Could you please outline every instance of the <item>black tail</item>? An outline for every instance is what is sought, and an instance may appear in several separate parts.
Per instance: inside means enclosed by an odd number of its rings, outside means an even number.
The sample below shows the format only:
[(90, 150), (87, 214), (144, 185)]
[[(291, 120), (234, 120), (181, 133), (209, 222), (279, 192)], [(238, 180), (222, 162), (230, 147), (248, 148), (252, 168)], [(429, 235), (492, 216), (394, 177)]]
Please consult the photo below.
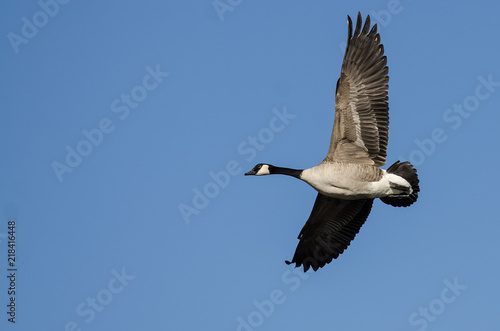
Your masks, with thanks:
[(397, 161), (390, 167), (387, 170), (388, 173), (392, 173), (402, 177), (410, 183), (412, 187), (412, 192), (409, 196), (399, 197), (394, 196), (381, 198), (384, 203), (397, 207), (405, 207), (409, 206), (415, 202), (418, 198), (419, 186), (419, 181), (416, 169), (408, 162), (403, 162)]

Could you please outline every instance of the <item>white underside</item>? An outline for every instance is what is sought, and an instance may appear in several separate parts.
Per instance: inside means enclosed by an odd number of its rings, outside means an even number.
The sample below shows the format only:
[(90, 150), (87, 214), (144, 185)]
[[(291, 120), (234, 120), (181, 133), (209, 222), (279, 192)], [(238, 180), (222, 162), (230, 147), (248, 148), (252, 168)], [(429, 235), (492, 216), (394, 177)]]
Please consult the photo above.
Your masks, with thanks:
[[(334, 167), (330, 167), (327, 165), (321, 164), (317, 166), (303, 171), (301, 179), (310, 185), (319, 192), (327, 196), (348, 200), (375, 198), (385, 197), (395, 195), (407, 195), (412, 193), (411, 186), (408, 181), (401, 177), (387, 172), (383, 169), (383, 177), (378, 181), (363, 181), (356, 177), (356, 174), (352, 172), (347, 177), (345, 173), (341, 173)], [(404, 190), (390, 188), (392, 183), (408, 188)]]

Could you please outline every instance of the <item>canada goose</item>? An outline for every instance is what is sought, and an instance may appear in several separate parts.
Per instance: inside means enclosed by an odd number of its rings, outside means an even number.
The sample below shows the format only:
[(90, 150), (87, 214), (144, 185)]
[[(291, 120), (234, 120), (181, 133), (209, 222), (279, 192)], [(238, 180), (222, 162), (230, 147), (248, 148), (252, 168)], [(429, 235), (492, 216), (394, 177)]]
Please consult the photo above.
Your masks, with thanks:
[(303, 180), (319, 192), (309, 218), (299, 234), (299, 242), (291, 262), (286, 261), (287, 264), (295, 263), (297, 268), (302, 265), (305, 272), (311, 267), (315, 271), (338, 257), (346, 249), (368, 217), (374, 199), (379, 198), (386, 204), (399, 207), (407, 207), (417, 200), (419, 189), (417, 171), (409, 162), (396, 162), (386, 170), (378, 168), (385, 164), (388, 139), (388, 72), (387, 61), (376, 24), (370, 29), (370, 16), (362, 27), (362, 15), (358, 13), (356, 25), (353, 35), (351, 18), (347, 15), (348, 25), (348, 40), (340, 76), (336, 84), (335, 113), (333, 129), (329, 150), (325, 159), (315, 167), (303, 170), (297, 170), (260, 163), (244, 175), (255, 175), (284, 174)]

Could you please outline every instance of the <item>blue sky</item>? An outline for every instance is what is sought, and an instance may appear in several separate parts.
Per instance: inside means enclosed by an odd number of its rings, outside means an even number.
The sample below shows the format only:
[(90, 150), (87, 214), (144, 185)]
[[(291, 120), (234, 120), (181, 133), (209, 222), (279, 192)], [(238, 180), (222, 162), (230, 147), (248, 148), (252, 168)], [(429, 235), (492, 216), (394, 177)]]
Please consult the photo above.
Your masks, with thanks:
[[(95, 2), (45, 0), (4, 3), (0, 15), (1, 92), (0, 243), (0, 330), (494, 330), (498, 325), (500, 287), (498, 257), (500, 224), (495, 208), (499, 198), (496, 168), (500, 160), (495, 136), (500, 118), (500, 46), (498, 42), (498, 4), (491, 1), (370, 1), (330, 2), (221, 0), (217, 1), (123, 1)], [(367, 221), (345, 254), (317, 272), (303, 272), (283, 263), (294, 255), (298, 234), (311, 210), (316, 194), (307, 184), (285, 176), (243, 177), (259, 161), (292, 168), (310, 168), (322, 160), (327, 153), (333, 118), (335, 84), (339, 75), (347, 32), (346, 15), (355, 16), (360, 11), (378, 23), (389, 66), (390, 137), (386, 167), (398, 159), (411, 161), (418, 168), (422, 190), (418, 202), (409, 208), (393, 208), (377, 200)], [(8, 221), (16, 221), (16, 325), (8, 321)]]

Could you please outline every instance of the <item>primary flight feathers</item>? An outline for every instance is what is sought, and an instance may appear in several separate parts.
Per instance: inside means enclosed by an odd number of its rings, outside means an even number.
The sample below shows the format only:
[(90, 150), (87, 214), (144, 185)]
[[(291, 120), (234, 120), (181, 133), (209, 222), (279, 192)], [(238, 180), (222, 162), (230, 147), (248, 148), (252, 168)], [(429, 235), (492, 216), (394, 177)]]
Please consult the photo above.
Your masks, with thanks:
[(376, 25), (370, 30), (370, 17), (368, 16), (362, 30), (362, 19), (359, 13), (354, 34), (352, 32), (352, 21), (348, 15), (348, 36), (347, 45), (340, 76), (337, 83), (336, 94), (335, 117), (330, 147), (327, 157), (328, 160), (340, 162), (353, 162), (381, 166), (385, 164), (389, 125), (388, 104), (388, 72), (387, 61)]

